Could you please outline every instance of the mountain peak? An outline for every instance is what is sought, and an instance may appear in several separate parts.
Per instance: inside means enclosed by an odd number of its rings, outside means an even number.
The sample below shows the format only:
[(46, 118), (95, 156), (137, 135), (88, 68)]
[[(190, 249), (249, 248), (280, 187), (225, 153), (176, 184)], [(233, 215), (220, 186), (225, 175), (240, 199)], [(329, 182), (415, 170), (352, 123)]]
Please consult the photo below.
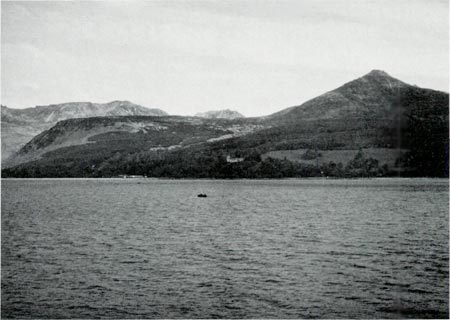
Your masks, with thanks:
[(325, 93), (298, 106), (288, 108), (272, 115), (279, 118), (284, 117), (288, 119), (329, 119), (336, 118), (338, 115), (344, 117), (354, 117), (367, 110), (375, 110), (376, 106), (387, 113), (382, 115), (388, 117), (391, 111), (391, 106), (395, 103), (400, 91), (412, 86), (391, 76), (383, 70), (374, 69), (367, 74), (349, 82), (331, 91)]
[(370, 71), (367, 75), (368, 76), (391, 77), (389, 74), (382, 70), (374, 69)]
[(355, 80), (345, 84), (340, 88), (345, 88), (349, 86), (359, 86), (361, 85), (370, 87), (373, 89), (378, 86), (379, 87), (389, 88), (390, 90), (395, 89), (402, 87), (409, 87), (410, 85), (398, 79), (393, 77), (386, 72), (381, 70), (374, 69), (367, 74)]
[(196, 114), (194, 115), (198, 117), (209, 118), (216, 118), (229, 119), (244, 118), (244, 116), (238, 112), (233, 110), (227, 109), (223, 109), (225, 110), (214, 110)]

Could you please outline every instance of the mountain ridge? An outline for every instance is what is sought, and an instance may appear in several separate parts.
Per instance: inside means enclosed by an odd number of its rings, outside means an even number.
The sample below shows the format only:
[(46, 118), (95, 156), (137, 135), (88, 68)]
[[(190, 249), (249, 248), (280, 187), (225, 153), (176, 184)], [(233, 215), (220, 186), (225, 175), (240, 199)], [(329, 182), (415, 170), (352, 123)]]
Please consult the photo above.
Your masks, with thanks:
[[(373, 158), (370, 163), (377, 168), (371, 174), (400, 174), (441, 176), (449, 174), (444, 165), (448, 152), (448, 93), (415, 87), (398, 80), (379, 70), (374, 70), (365, 75), (295, 107), (291, 107), (265, 117), (226, 119), (210, 119), (195, 117), (160, 117), (150, 119), (141, 116), (129, 117), (111, 117), (71, 120), (66, 120), (40, 136), (36, 137), (18, 153), (16, 169), (5, 171), (9, 174), (36, 176), (35, 170), (46, 175), (59, 174), (73, 176), (109, 176), (115, 173), (144, 173), (149, 176), (188, 177), (265, 177), (264, 167), (275, 165), (266, 157), (281, 157), (278, 161), (288, 161), (286, 166), (292, 166), (288, 160), (284, 160), (291, 150), (297, 154), (305, 153), (304, 157), (288, 157), (297, 161), (296, 170), (283, 174), (305, 174), (301, 163), (310, 161), (311, 156), (320, 157), (321, 152), (337, 164), (340, 160), (339, 150), (348, 155), (350, 150), (367, 150)], [(237, 173), (233, 171), (241, 165), (230, 167), (225, 160), (227, 154), (245, 159), (243, 166), (252, 166)], [(78, 141), (76, 145), (70, 143), (59, 147), (51, 141), (50, 136), (58, 141)], [(77, 163), (89, 163), (98, 169), (82, 169)], [(328, 172), (326, 168), (315, 167), (310, 173)], [(381, 165), (396, 166), (381, 170)], [(316, 165), (329, 165), (317, 160)], [(69, 139), (69, 131), (76, 135)], [(354, 163), (361, 163), (362, 155)], [(355, 174), (352, 168), (346, 174)], [(101, 133), (98, 128), (107, 128)]]
[(151, 109), (125, 100), (116, 100), (106, 103), (78, 102), (69, 102), (57, 104), (43, 105), (22, 109), (16, 109), (1, 105), (2, 141), (2, 160), (6, 159), (17, 151), (35, 136), (41, 132), (50, 128), (59, 121), (74, 118), (83, 118), (101, 116), (149, 115), (160, 116), (169, 115), (165, 112), (155, 108)]

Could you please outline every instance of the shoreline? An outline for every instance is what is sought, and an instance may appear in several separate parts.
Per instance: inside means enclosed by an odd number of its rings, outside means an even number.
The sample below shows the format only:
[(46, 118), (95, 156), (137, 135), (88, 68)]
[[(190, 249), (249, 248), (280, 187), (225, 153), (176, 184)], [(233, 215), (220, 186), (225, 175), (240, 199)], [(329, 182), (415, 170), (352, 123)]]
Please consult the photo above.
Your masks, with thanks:
[(154, 180), (159, 180), (188, 181), (186, 180), (195, 181), (264, 181), (268, 181), (311, 180), (329, 181), (342, 180), (390, 180), (394, 179), (403, 180), (411, 179), (418, 180), (416, 179), (450, 180), (448, 177), (407, 177), (398, 176), (394, 177), (354, 177), (348, 178), (326, 177), (298, 177), (276, 178), (172, 178), (158, 177), (136, 178), (105, 177), (53, 177), (31, 178), (9, 177), (1, 177), (0, 180), (110, 180), (131, 181)]

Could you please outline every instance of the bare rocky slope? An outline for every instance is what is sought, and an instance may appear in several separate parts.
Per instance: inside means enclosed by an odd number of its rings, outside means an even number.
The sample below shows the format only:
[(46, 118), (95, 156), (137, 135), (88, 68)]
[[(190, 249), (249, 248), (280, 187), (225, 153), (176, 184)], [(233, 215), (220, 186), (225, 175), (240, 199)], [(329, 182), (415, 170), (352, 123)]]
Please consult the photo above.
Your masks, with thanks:
[[(366, 75), (298, 106), (285, 109), (269, 116), (257, 118), (215, 119), (192, 117), (145, 117), (141, 116), (92, 118), (61, 121), (52, 128), (35, 137), (16, 154), (8, 164), (8, 169), (2, 171), (5, 176), (113, 176), (119, 174), (138, 174), (160, 177), (213, 177), (218, 178), (308, 176), (315, 175), (356, 176), (361, 175), (376, 176), (385, 175), (448, 176), (448, 93), (412, 86), (394, 78), (382, 71), (374, 70)], [(226, 163), (227, 155), (245, 159), (239, 163)]]
[(126, 101), (113, 101), (105, 104), (86, 102), (73, 102), (35, 107), (23, 109), (15, 109), (4, 106), (1, 107), (1, 122), (2, 126), (1, 130), (2, 136), (2, 160), (5, 160), (21, 148), (35, 136), (43, 131), (48, 129), (55, 125), (58, 121), (74, 118), (83, 118), (103, 116), (122, 116), (137, 115), (160, 116), (167, 115), (167, 113), (159, 109), (151, 109)]

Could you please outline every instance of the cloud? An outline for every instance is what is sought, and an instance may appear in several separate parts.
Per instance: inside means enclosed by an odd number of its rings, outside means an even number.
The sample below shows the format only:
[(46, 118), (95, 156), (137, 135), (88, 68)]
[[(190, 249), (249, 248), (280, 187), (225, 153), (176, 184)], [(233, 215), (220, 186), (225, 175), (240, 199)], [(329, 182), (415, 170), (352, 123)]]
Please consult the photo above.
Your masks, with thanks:
[[(374, 69), (382, 69), (406, 81), (438, 89), (448, 89), (448, 6), (445, 2), (405, 1), (278, 1), (258, 3), (252, 1), (222, 2), (197, 1), (163, 2), (24, 2), (2, 3), (2, 83), (3, 103), (15, 107), (20, 107), (74, 100), (107, 101), (122, 98), (146, 105), (160, 107), (171, 113), (186, 114), (217, 108), (234, 107), (249, 115), (266, 114), (304, 101)], [(38, 86), (40, 90), (30, 90), (26, 96), (20, 90)]]

